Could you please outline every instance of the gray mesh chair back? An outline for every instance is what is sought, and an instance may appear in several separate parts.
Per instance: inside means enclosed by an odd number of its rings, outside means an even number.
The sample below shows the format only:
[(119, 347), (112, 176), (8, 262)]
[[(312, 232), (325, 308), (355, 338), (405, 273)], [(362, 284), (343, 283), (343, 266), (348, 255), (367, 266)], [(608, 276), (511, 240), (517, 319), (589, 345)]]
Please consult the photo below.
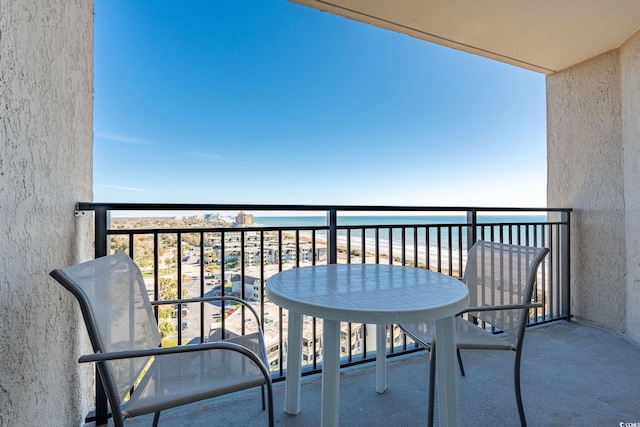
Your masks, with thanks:
[[(266, 352), (261, 330), (254, 334), (214, 343), (162, 348), (158, 327), (141, 273), (136, 264), (122, 252), (51, 272), (52, 276), (76, 297), (80, 305), (95, 354), (82, 356), (79, 362), (95, 362), (113, 413), (113, 420), (118, 427), (124, 425), (124, 419), (155, 412), (154, 422), (156, 426), (161, 410), (252, 387), (267, 386), (269, 402), (269, 424), (273, 426), (273, 404), (270, 374), (266, 366)], [(205, 300), (233, 300), (244, 305), (257, 317), (255, 310), (244, 301), (233, 297), (212, 297)]]
[[(468, 252), (463, 279), (469, 289), (469, 307), (461, 314), (468, 318), (456, 317), (456, 342), (461, 373), (465, 375), (459, 349), (515, 350), (514, 369), (514, 379), (515, 391), (521, 425), (527, 426), (522, 402), (520, 383), (520, 365), (523, 340), (531, 308), (540, 307), (541, 303), (531, 303), (539, 268), (549, 249), (541, 248), (481, 241), (477, 241)], [(435, 329), (432, 322), (398, 325), (406, 334), (419, 344), (430, 350), (431, 361), (430, 368), (429, 399), (429, 426), (433, 425), (434, 411), (435, 353), (434, 348), (436, 344)], [(484, 322), (499, 330), (515, 337), (515, 344), (492, 333), (485, 328)]]
[[(75, 287), (66, 287), (82, 302), (81, 306), (87, 325), (91, 325), (89, 336), (95, 353), (106, 353), (122, 351), (154, 348), (160, 346), (161, 340), (155, 319), (142, 277), (138, 268), (124, 253), (121, 252), (111, 257), (102, 257), (90, 262), (71, 266), (60, 271), (73, 282)], [(114, 360), (105, 362), (104, 378), (116, 391), (118, 400), (123, 400), (148, 363), (150, 357)]]
[[(469, 307), (465, 312), (519, 339), (523, 329), (527, 324), (529, 308), (525, 307), (510, 309), (505, 309), (509, 306), (526, 305), (531, 301), (536, 279), (536, 274), (541, 260), (547, 253), (549, 249), (483, 241), (479, 241), (471, 247), (468, 255), (463, 280), (469, 288)], [(500, 310), (473, 311), (472, 307), (486, 307), (495, 305)]]

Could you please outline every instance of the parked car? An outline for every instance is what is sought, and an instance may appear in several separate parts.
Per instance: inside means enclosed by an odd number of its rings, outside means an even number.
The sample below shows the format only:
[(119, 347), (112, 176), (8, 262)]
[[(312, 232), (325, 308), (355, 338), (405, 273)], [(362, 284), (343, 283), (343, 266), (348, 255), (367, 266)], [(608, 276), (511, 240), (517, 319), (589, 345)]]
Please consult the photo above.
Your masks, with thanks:
[(189, 309), (187, 304), (185, 303), (184, 303), (180, 305), (178, 304), (174, 304), (173, 309), (174, 307), (174, 317), (177, 316), (177, 312), (179, 308), (180, 307), (181, 307), (182, 315), (184, 316), (190, 313), (190, 309)]

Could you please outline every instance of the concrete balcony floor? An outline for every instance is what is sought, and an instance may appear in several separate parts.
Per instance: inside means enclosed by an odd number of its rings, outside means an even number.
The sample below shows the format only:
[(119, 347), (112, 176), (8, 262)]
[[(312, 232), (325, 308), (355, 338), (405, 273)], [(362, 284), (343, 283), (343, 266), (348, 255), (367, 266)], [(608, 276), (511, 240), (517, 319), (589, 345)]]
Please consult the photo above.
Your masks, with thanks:
[[(618, 426), (622, 423), (640, 423), (640, 347), (620, 334), (573, 321), (555, 323), (527, 331), (523, 355), (522, 374), (523, 400), (529, 426)], [(428, 353), (422, 352), (388, 360), (387, 391), (381, 395), (375, 392), (375, 365), (371, 364), (344, 369), (341, 374), (339, 424), (346, 426), (427, 425)], [(513, 352), (468, 350), (462, 352), (467, 377), (459, 377), (460, 426), (519, 426), (513, 387)], [(259, 390), (255, 389), (163, 412), (158, 426), (250, 426), (267, 425), (267, 414), (261, 410)], [(303, 377), (301, 413), (296, 416), (284, 414), (284, 382), (274, 384), (276, 426), (320, 426), (320, 404), (321, 376)], [(152, 426), (152, 415), (128, 420), (128, 426)]]

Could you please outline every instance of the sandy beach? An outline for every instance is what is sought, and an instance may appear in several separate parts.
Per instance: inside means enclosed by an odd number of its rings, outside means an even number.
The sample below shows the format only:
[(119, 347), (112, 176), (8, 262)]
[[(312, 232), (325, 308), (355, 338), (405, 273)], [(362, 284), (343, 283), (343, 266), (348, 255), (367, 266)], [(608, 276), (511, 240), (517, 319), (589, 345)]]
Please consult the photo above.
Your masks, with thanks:
[[(389, 254), (392, 254), (394, 265), (402, 265), (402, 246), (395, 244), (390, 247), (387, 240), (376, 247), (375, 240), (367, 238), (365, 242), (365, 263), (389, 263)], [(440, 257), (436, 248), (430, 247), (428, 257), (428, 269), (449, 274), (449, 255), (447, 251), (441, 251)], [(405, 265), (427, 268), (427, 249), (420, 244), (417, 251), (417, 259), (415, 259), (415, 251), (412, 243), (405, 246)], [(350, 240), (351, 263), (362, 263), (362, 238), (352, 236)], [(347, 236), (337, 236), (338, 263), (347, 262), (348, 252)], [(451, 259), (453, 276), (459, 277), (459, 255), (456, 248), (452, 253)], [(311, 232), (300, 232), (300, 242), (311, 244), (312, 239)], [(326, 236), (316, 235), (316, 247), (327, 247), (327, 241)], [(283, 232), (283, 240), (295, 241), (295, 234)], [(438, 270), (438, 259), (441, 263)]]

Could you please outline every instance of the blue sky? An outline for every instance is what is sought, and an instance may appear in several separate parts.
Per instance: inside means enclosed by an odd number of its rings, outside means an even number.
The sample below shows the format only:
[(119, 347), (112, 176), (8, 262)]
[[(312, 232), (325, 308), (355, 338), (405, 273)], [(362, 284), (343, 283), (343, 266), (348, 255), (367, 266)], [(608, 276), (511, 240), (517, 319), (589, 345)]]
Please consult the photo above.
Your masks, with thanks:
[(545, 76), (282, 0), (151, 1), (95, 0), (94, 186), (94, 201), (112, 202), (319, 204), (546, 207), (546, 129)]

